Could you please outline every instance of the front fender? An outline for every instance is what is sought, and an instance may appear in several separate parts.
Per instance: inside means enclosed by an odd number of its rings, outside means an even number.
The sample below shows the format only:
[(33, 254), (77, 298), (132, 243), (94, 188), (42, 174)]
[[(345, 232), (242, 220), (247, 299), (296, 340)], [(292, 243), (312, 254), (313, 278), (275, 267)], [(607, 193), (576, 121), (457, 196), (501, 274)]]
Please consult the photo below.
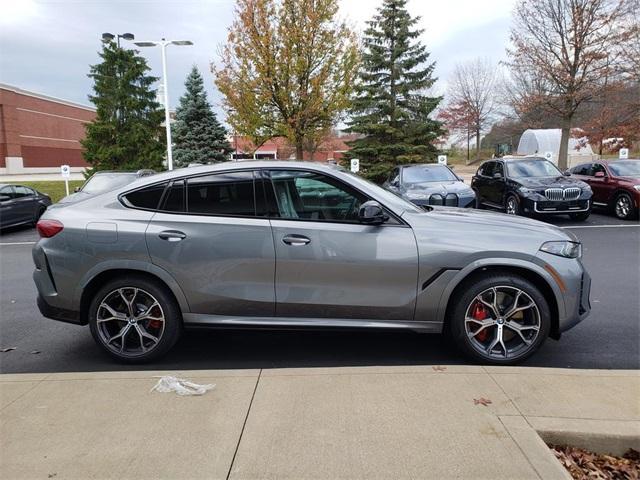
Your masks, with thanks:
[(456, 287), (472, 273), (483, 268), (507, 267), (525, 269), (535, 273), (543, 279), (551, 289), (554, 295), (558, 309), (559, 318), (564, 318), (566, 315), (566, 308), (563, 296), (559, 287), (549, 272), (544, 269), (542, 260), (534, 257), (529, 260), (510, 258), (497, 258), (487, 258), (479, 259), (469, 264), (460, 270), (449, 282), (441, 295), (438, 307), (437, 321), (444, 324), (446, 317), (446, 311), (450, 298)]

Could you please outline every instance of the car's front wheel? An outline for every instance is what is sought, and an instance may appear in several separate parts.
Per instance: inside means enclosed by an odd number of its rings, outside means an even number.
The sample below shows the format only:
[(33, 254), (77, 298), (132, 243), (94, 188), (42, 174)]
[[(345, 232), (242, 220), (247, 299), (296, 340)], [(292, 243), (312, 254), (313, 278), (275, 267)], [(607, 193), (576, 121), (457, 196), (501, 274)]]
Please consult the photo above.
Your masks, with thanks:
[(635, 210), (633, 201), (630, 195), (622, 191), (616, 198), (614, 204), (614, 212), (616, 216), (620, 219), (627, 220), (633, 218), (635, 215)]
[(521, 211), (520, 204), (518, 198), (514, 195), (510, 195), (506, 198), (505, 205), (505, 210), (507, 214), (514, 215), (521, 215)]
[(537, 287), (529, 281), (519, 276), (507, 274), (493, 274), (484, 278), (476, 277), (462, 285), (457, 294), (452, 300), (453, 310), (448, 321), (452, 338), (464, 354), (481, 363), (504, 365), (517, 364), (533, 354), (542, 344), (549, 334), (551, 319), (548, 303)]
[(569, 214), (570, 219), (578, 221), (583, 221), (589, 218), (591, 212), (589, 211), (585, 211), (587, 212), (573, 213)]
[(107, 282), (95, 295), (89, 309), (89, 321), (91, 332), (96, 342), (110, 355), (116, 359), (125, 363), (141, 363), (156, 359), (165, 354), (177, 341), (182, 329), (181, 311), (169, 291), (160, 283), (142, 276), (133, 275)]

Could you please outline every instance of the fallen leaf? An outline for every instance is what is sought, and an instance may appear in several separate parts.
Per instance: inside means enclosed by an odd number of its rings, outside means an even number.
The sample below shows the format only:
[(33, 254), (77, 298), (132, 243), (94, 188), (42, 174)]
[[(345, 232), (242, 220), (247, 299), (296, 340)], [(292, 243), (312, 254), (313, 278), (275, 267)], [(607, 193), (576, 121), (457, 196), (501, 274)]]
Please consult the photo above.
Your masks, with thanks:
[(16, 300), (11, 300), (11, 303), (14, 304), (16, 303)]
[(34, 350), (29, 353), (33, 354), (40, 354), (41, 352), (37, 350)]
[(447, 370), (446, 369), (446, 367), (440, 366), (434, 366), (431, 368), (435, 371), (439, 371), (439, 372)]
[(489, 399), (482, 397), (478, 398), (480, 399), (473, 399), (474, 403), (474, 405), (478, 405), (480, 404), (484, 406), (486, 406), (493, 403), (492, 402), (490, 399)]
[(4, 353), (9, 352), (17, 349), (15, 348), (17, 347), (7, 347), (9, 348), (0, 349), (0, 352)]

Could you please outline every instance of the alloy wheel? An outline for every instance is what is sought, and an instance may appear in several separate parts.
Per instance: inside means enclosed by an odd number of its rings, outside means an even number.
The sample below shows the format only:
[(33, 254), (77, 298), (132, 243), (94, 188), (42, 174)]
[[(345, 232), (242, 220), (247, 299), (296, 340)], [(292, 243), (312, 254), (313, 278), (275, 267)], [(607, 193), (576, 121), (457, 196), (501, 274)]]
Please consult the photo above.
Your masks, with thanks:
[(146, 354), (154, 349), (160, 341), (165, 329), (165, 317), (163, 309), (157, 299), (145, 290), (135, 287), (122, 287), (108, 293), (102, 300), (97, 309), (96, 318), (97, 329), (100, 339), (107, 348), (120, 356), (135, 357)]
[(517, 201), (514, 197), (510, 197), (507, 199), (506, 206), (506, 213), (510, 215), (517, 215), (518, 207)]
[(531, 296), (521, 289), (511, 286), (496, 286), (487, 289), (476, 296), (469, 305), (465, 314), (465, 332), (472, 347), (484, 356), (502, 360), (521, 356), (530, 349), (538, 337), (541, 327), (541, 318), (539, 308)]
[(631, 202), (628, 196), (624, 195), (620, 195), (617, 199), (615, 205), (615, 211), (616, 215), (620, 218), (627, 218), (631, 211)]

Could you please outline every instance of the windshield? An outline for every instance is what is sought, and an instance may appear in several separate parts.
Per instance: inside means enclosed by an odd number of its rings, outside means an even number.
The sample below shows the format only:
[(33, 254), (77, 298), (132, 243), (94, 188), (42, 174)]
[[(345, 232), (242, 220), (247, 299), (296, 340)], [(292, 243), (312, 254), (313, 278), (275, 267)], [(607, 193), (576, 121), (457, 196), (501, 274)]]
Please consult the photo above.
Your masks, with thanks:
[(116, 189), (117, 188), (129, 184), (137, 178), (135, 174), (119, 174), (116, 173), (112, 174), (97, 174), (93, 176), (85, 183), (81, 189), (82, 192), (92, 194), (97, 194)]
[(397, 209), (418, 213), (424, 213), (425, 210), (395, 194), (366, 179), (346, 170), (342, 170), (343, 173), (349, 175), (353, 183), (357, 185), (360, 185), (366, 188), (374, 189), (376, 194), (384, 203)]
[(623, 176), (640, 177), (640, 161), (636, 160), (630, 161), (620, 161), (613, 163), (609, 163), (609, 168), (614, 176)]
[(402, 169), (402, 176), (403, 182), (411, 184), (413, 183), (436, 182), (456, 181), (457, 179), (453, 173), (446, 167), (441, 165), (435, 166), (418, 166), (406, 167)]
[(519, 160), (512, 162), (506, 162), (508, 176), (513, 178), (534, 177), (542, 177), (561, 176), (562, 174), (554, 164), (546, 160), (535, 160)]

